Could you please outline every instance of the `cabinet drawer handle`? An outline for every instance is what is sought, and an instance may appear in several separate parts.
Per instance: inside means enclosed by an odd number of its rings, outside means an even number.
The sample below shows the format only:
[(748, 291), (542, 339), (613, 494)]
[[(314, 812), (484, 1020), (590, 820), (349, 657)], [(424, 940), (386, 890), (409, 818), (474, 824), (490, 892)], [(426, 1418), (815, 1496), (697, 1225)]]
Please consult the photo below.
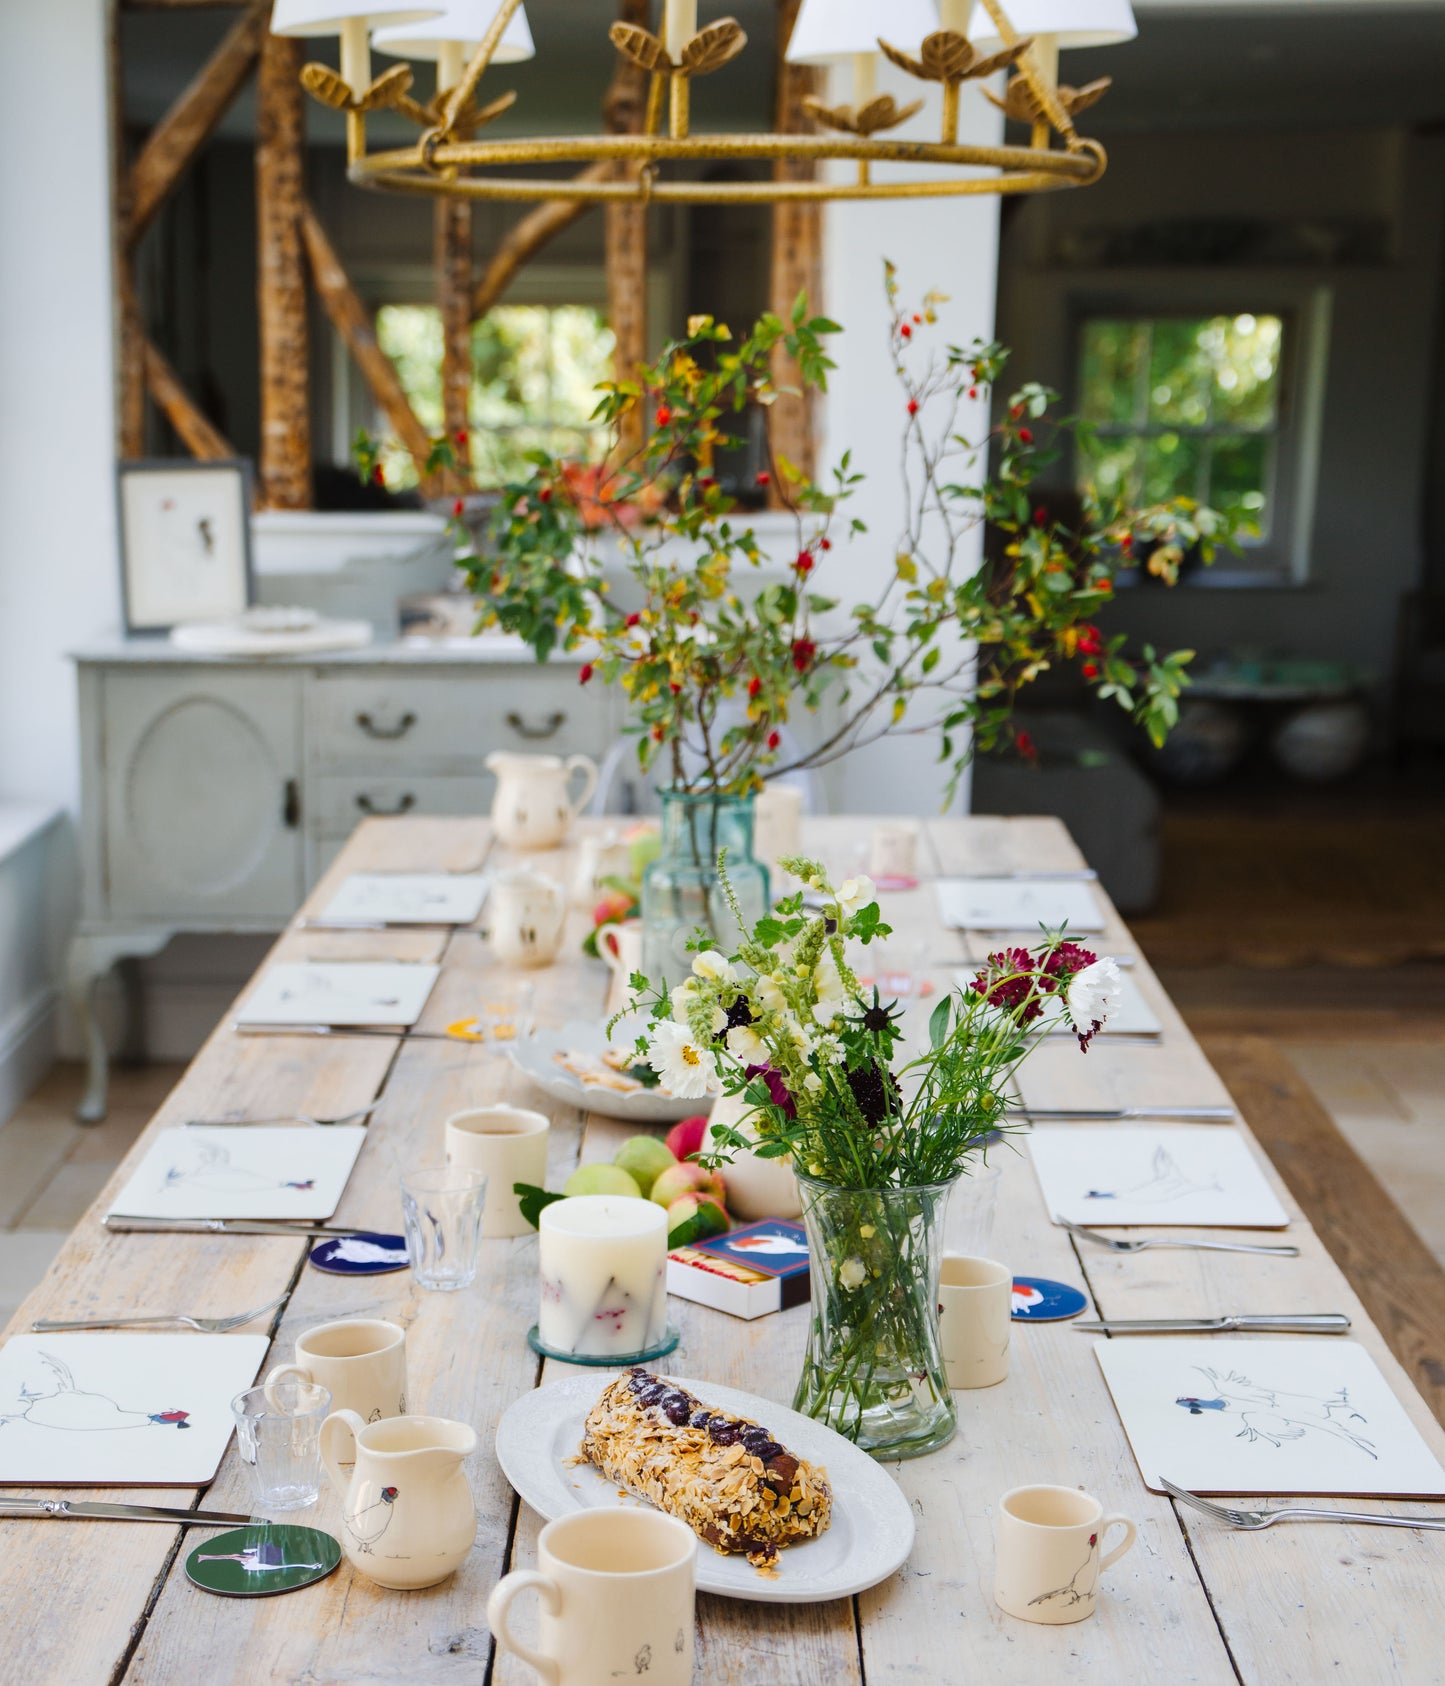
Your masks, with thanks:
[(375, 817), (393, 817), (407, 813), (415, 806), (416, 798), (411, 792), (403, 793), (392, 807), (377, 805), (367, 793), (363, 792), (356, 795), (355, 802), (359, 810), (367, 815)]
[(525, 740), (544, 740), (550, 738), (565, 724), (567, 716), (563, 711), (556, 711), (548, 715), (543, 723), (534, 725), (528, 723), (520, 713), (510, 711), (505, 717), (506, 723)]
[(283, 803), (282, 816), (284, 827), (295, 830), (299, 825), (301, 816), (300, 795), (298, 781), (293, 778), (285, 781), (283, 788)]
[(369, 713), (365, 712), (358, 713), (355, 718), (357, 726), (371, 738), (379, 740), (395, 740), (404, 736), (416, 723), (416, 716), (408, 710), (391, 726), (382, 726), (375, 723)]

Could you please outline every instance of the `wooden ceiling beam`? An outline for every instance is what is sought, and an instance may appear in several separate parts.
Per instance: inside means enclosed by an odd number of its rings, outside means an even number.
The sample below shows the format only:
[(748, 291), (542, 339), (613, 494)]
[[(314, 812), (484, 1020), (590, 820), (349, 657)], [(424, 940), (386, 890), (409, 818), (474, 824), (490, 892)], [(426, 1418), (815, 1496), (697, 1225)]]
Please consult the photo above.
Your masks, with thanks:
[(149, 338), (143, 339), (145, 384), (152, 398), (171, 423), (193, 457), (207, 461), (230, 459), (239, 455), (234, 447), (202, 412), (188, 392), (171, 364)]
[(374, 398), (387, 416), (389, 424), (424, 476), (433, 442), (413, 410), (394, 367), (377, 341), (372, 317), (352, 285), (314, 209), (307, 203), (301, 213), (302, 234), (316, 290), (326, 313), (347, 346)]
[(256, 62), (268, 29), (269, 6), (265, 0), (252, 0), (243, 16), (239, 17), (197, 75), (146, 140), (130, 168), (128, 180), (130, 208), (125, 233), (126, 246), (133, 248), (155, 217), (189, 165), (220, 122)]

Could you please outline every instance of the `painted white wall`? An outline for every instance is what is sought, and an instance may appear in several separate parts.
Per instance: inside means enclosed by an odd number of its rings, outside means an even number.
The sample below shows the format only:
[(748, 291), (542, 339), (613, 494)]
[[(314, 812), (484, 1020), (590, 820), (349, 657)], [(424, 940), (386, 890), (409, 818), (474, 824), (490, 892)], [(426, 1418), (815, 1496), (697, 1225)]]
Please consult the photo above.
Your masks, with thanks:
[[(940, 346), (993, 337), (1000, 200), (991, 194), (956, 199), (837, 203), (826, 209), (823, 310), (842, 325), (846, 335), (820, 416), (820, 472), (848, 451), (868, 479), (847, 507), (870, 529), (830, 563), (827, 590), (848, 604), (876, 594), (892, 571), (904, 505), (898, 455), (906, 416), (888, 339), (883, 263), (890, 258), (898, 269), (901, 298), (919, 300), (932, 289), (949, 295), (927, 340)], [(937, 736), (890, 737), (851, 755), (833, 772), (831, 797), (836, 810), (928, 815), (940, 811), (947, 774), (937, 763)], [(1003, 120), (973, 83), (963, 89), (960, 140), (989, 145), (1000, 144)], [(879, 59), (878, 93), (891, 93), (901, 105), (917, 98), (923, 85)], [(923, 112), (892, 134), (935, 140), (939, 134), (939, 94), (930, 88)], [(830, 97), (839, 103), (852, 101), (849, 72), (834, 72)]]
[[(119, 613), (115, 521), (108, 89), (104, 0), (48, 0), (6, 8), (7, 92), (0, 104), (0, 152), (11, 164), (0, 175), (0, 823), (0, 1019), (0, 1121), (39, 1075), (53, 1045), (56, 984), (77, 890), (72, 826), (80, 797), (75, 678), (65, 652), (117, 624)], [(62, 89), (65, 118), (55, 120)], [(59, 824), (44, 818), (61, 809)]]
[[(12, 162), (0, 175), (0, 796), (77, 808), (79, 779), (74, 676), (64, 652), (115, 625), (119, 615), (115, 521), (108, 99), (104, 0), (49, 0), (9, 9), (6, 31), (7, 92), (0, 104), (0, 154)], [(65, 119), (55, 120), (62, 89)]]

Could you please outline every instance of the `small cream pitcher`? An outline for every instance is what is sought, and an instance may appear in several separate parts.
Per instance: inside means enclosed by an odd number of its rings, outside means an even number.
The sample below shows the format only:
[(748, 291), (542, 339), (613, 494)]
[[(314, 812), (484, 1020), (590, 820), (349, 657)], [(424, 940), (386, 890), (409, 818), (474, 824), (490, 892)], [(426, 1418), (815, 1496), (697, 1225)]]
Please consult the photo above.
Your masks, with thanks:
[[(321, 1429), (320, 1448), (328, 1475), (342, 1502), (341, 1544), (352, 1567), (383, 1587), (408, 1591), (438, 1583), (460, 1567), (475, 1540), (477, 1517), (472, 1493), (462, 1469), (463, 1460), (477, 1448), (476, 1431), (462, 1423), (411, 1414), (367, 1424), (355, 1412), (343, 1409), (328, 1416)], [(343, 1429), (355, 1440), (355, 1465), (348, 1479), (338, 1461), (335, 1441)]]
[(567, 914), (567, 895), (562, 885), (543, 875), (525, 869), (501, 874), (494, 880), (489, 897), (488, 920), (492, 950), (499, 961), (523, 967), (548, 965), (558, 953)]
[[(598, 766), (587, 756), (527, 755), (496, 751), (486, 757), (485, 767), (497, 776), (497, 785), (490, 816), (499, 842), (521, 850), (549, 849), (564, 842), (570, 823), (592, 796), (598, 780)], [(568, 794), (572, 773), (580, 771), (583, 775), (581, 792), (574, 801)]]

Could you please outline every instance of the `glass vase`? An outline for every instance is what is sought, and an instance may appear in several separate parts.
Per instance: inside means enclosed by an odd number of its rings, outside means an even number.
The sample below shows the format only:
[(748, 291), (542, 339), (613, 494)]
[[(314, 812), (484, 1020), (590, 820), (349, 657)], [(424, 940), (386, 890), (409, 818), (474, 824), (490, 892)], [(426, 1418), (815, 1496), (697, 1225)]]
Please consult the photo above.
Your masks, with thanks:
[(803, 1370), (793, 1402), (795, 1409), (822, 1421), (877, 1458), (908, 1458), (934, 1451), (952, 1438), (957, 1412), (945, 1375), (939, 1340), (938, 1301), (943, 1216), (954, 1183), (898, 1188), (856, 1190), (820, 1182), (798, 1173), (810, 1253), (811, 1320)]
[(692, 955), (686, 946), (699, 928), (707, 932), (720, 952), (733, 954), (743, 936), (722, 889), (717, 870), (718, 850), (726, 849), (725, 869), (748, 929), (769, 910), (768, 870), (753, 857), (753, 800), (751, 796), (687, 794), (662, 790), (661, 851), (643, 871), (641, 907), (643, 945), (641, 969), (652, 983), (673, 987), (690, 974)]

